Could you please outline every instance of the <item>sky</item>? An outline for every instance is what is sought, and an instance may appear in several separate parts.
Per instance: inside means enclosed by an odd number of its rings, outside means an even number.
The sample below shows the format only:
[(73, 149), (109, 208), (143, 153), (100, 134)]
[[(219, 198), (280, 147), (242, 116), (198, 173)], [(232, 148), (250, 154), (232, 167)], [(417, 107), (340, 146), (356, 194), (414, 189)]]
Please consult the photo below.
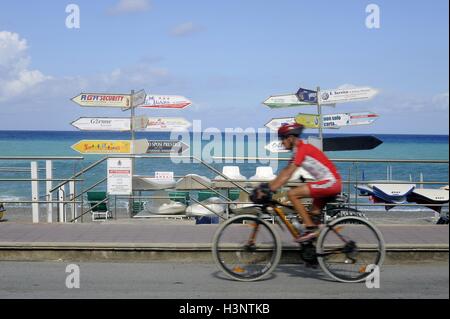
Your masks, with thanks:
[[(427, 134), (449, 134), (449, 4), (447, 0), (420, 1), (402, 0), (393, 1), (327, 0), (312, 1), (292, 0), (221, 0), (158, 0), (50, 1), (0, 0), (0, 130), (75, 130), (70, 123), (81, 117), (124, 117), (130, 114), (119, 109), (81, 107), (69, 100), (81, 92), (122, 93), (143, 89), (149, 94), (183, 95), (194, 103), (183, 110), (137, 109), (136, 115), (183, 117), (190, 121), (202, 120), (202, 128), (260, 128), (272, 118), (317, 112), (314, 106), (271, 110), (262, 103), (269, 95), (297, 92), (299, 87), (313, 89), (333, 89), (345, 87), (372, 87), (380, 92), (370, 101), (342, 103), (322, 109), (325, 114), (370, 111), (380, 116), (372, 125), (341, 128), (330, 133)], [(374, 13), (365, 11), (369, 4), (375, 4), (379, 10), (379, 28), (368, 28), (366, 22)], [(79, 28), (67, 28), (66, 20), (74, 22), (70, 3), (79, 8)]]

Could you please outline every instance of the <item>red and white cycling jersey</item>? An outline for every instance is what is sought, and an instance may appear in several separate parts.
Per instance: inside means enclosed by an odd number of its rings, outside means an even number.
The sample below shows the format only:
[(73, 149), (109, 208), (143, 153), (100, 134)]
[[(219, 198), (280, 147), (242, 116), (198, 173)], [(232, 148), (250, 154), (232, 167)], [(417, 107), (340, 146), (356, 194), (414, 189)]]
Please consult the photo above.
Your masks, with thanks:
[(310, 144), (306, 144), (301, 140), (299, 140), (294, 151), (294, 155), (291, 161), (297, 166), (301, 167), (300, 166), (313, 176), (315, 180), (321, 181), (324, 180), (332, 181), (341, 180), (341, 177), (337, 170), (335, 166), (321, 150)]

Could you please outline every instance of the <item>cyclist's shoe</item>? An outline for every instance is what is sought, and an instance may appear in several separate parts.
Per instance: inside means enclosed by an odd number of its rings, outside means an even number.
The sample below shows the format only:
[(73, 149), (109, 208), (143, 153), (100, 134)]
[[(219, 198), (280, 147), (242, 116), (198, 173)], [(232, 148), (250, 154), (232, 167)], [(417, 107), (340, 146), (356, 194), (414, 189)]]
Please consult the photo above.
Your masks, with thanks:
[(319, 228), (315, 228), (317, 229), (308, 229), (298, 237), (295, 239), (293, 240), (298, 243), (302, 243), (307, 241), (311, 241), (318, 237), (318, 232)]
[(314, 224), (318, 226), (322, 225), (323, 223), (323, 215), (321, 214), (310, 214), (311, 219)]

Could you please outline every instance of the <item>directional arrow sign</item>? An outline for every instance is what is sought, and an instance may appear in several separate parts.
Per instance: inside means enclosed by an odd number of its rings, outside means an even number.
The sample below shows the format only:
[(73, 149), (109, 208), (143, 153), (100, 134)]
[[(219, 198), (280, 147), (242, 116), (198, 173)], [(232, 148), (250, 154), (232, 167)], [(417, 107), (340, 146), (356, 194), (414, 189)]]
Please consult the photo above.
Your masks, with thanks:
[(166, 95), (147, 95), (144, 103), (140, 107), (152, 108), (175, 109), (181, 109), (185, 108), (191, 104), (192, 102), (184, 96)]
[(97, 118), (91, 117), (82, 117), (71, 123), (75, 127), (81, 130), (94, 131), (126, 131), (130, 130), (130, 118), (109, 118), (95, 117)]
[(147, 123), (146, 127), (146, 131), (176, 131), (185, 130), (192, 126), (190, 122), (183, 118), (154, 117), (149, 117)]
[(323, 139), (323, 151), (339, 151), (362, 150), (369, 150), (374, 148), (378, 146), (383, 143), (382, 141), (377, 138), (373, 136), (352, 136), (348, 137), (332, 137)]
[(146, 116), (137, 116), (133, 118), (133, 128), (136, 130), (141, 130), (146, 128), (147, 126), (148, 121), (148, 117)]
[[(332, 114), (322, 115), (322, 122), (324, 128), (338, 128), (346, 126), (367, 125), (372, 123), (378, 118), (377, 114), (370, 112), (360, 112), (358, 113), (346, 113)], [(307, 128), (319, 128), (319, 119), (318, 115), (314, 114), (304, 114), (300, 113), (295, 119), (296, 123), (304, 125)]]
[[(369, 150), (375, 148), (384, 142), (373, 136), (351, 136), (349, 137), (334, 137), (324, 138), (322, 145), (323, 151), (339, 151), (362, 150)], [(290, 152), (284, 148), (281, 141), (273, 141), (264, 147), (272, 153), (277, 153)], [(312, 144), (321, 144), (317, 142), (318, 139), (314, 137), (309, 137), (307, 143)], [(314, 145), (317, 147), (319, 145)], [(316, 142), (314, 143), (314, 139)]]
[(314, 104), (318, 103), (317, 102), (317, 91), (301, 88), (300, 87), (296, 94), (299, 100), (304, 102), (308, 102)]
[[(298, 95), (296, 94), (287, 94), (283, 95), (275, 95), (271, 96), (262, 103), (270, 108), (282, 108), (289, 107), (308, 106), (315, 105), (315, 103), (308, 102), (300, 100)], [(333, 103), (323, 103), (323, 105), (335, 106), (333, 104)]]
[(277, 141), (273, 141), (266, 145), (265, 148), (267, 150), (271, 152), (272, 153), (282, 153), (289, 152), (289, 150), (286, 150), (282, 144), (282, 142), (278, 140)]
[(146, 95), (145, 90), (141, 90), (132, 95), (132, 105), (135, 107), (140, 105), (144, 103), (146, 98)]
[(362, 87), (364, 88), (343, 89), (325, 90), (320, 92), (320, 103), (339, 103), (366, 100), (370, 99), (378, 93), (378, 91), (372, 88), (368, 87)]
[(149, 153), (176, 153), (180, 154), (188, 150), (189, 146), (183, 142), (182, 141), (174, 140), (148, 140), (149, 145), (146, 152)]
[(276, 131), (278, 130), (278, 128), (285, 124), (294, 124), (295, 122), (295, 118), (291, 118), (275, 118), (264, 125), (271, 130)]
[[(81, 130), (88, 131), (128, 131), (131, 129), (130, 124), (130, 118), (115, 118), (93, 117), (82, 117), (71, 123), (75, 127)], [(138, 130), (147, 127), (147, 116), (139, 116), (134, 118), (134, 129)]]
[(136, 140), (132, 141), (128, 140), (82, 140), (71, 146), (73, 149), (83, 154), (141, 154), (146, 153), (148, 146), (148, 142), (145, 138), (141, 140)]
[(305, 106), (312, 105), (312, 103), (301, 101), (296, 94), (288, 94), (284, 95), (275, 95), (271, 96), (264, 101), (262, 103), (270, 108), (283, 108), (288, 107)]
[(130, 95), (124, 94), (114, 94), (92, 93), (82, 93), (70, 99), (81, 106), (94, 107), (114, 107), (125, 108), (130, 107), (130, 103), (131, 99)]

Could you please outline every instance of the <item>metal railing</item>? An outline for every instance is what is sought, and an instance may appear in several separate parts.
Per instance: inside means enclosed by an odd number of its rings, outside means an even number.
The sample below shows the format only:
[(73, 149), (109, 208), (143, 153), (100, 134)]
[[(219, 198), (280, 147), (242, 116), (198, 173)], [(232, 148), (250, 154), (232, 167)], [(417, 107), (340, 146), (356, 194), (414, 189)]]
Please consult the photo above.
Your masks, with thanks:
[[(3, 204), (31, 204), (32, 210), (32, 218), (33, 222), (39, 222), (39, 204), (47, 204), (47, 222), (53, 222), (53, 205), (58, 203), (58, 221), (61, 217), (59, 212), (60, 206), (68, 203), (64, 198), (53, 199), (50, 190), (54, 182), (59, 182), (63, 181), (75, 185), (76, 182), (82, 182), (82, 180), (73, 178), (53, 178), (54, 167), (53, 166), (54, 162), (63, 162), (70, 161), (75, 163), (84, 159), (84, 157), (78, 156), (0, 156), (0, 162), (8, 162), (13, 161), (14, 163), (26, 161), (30, 167), (20, 166), (0, 166), (0, 174), (9, 173), (21, 174), (26, 173), (31, 174), (30, 178), (0, 178), (0, 185), (3, 183), (31, 183), (31, 200), (10, 200), (2, 199)], [(44, 195), (40, 195), (39, 182), (46, 182), (46, 190)], [(45, 178), (39, 178), (39, 172), (45, 172)], [(45, 168), (39, 167), (41, 161), (45, 161)], [(71, 203), (75, 205), (77, 203), (72, 200)], [(76, 169), (76, 165), (74, 165), (74, 172)], [(75, 191), (74, 187), (70, 188)], [(43, 197), (47, 200), (42, 200)]]
[[(83, 208), (85, 203), (84, 195), (93, 189), (103, 184), (108, 179), (104, 177), (76, 193), (75, 191), (66, 192), (63, 188), (68, 184), (74, 191), (76, 186), (86, 180), (83, 176), (88, 174), (95, 168), (110, 158), (155, 159), (171, 159), (170, 155), (123, 155), (119, 156), (107, 156), (100, 159), (75, 173), (69, 179), (37, 178), (36, 170), (45, 170), (37, 167), (28, 169), (24, 167), (18, 168), (18, 172), (35, 172), (35, 176), (31, 178), (1, 178), (0, 182), (29, 182), (33, 183), (42, 182), (60, 182), (55, 186), (47, 187), (47, 200), (41, 200), (33, 195), (32, 201), (2, 201), (6, 203), (16, 203), (47, 204), (49, 208), (58, 203), (58, 221), (62, 222), (67, 220), (65, 211), (67, 206), (73, 207), (71, 222), (83, 221), (83, 217), (97, 207), (95, 205), (84, 211)], [(213, 185), (209, 185), (192, 175), (193, 180), (222, 199), (224, 205), (237, 204), (237, 202), (224, 195), (214, 186), (215, 182), (228, 183), (233, 187), (225, 187), (238, 189), (248, 195), (250, 191), (246, 187), (266, 180), (247, 180), (231, 179), (213, 166), (194, 156), (177, 156), (176, 159), (188, 159), (193, 163), (197, 162), (223, 179), (212, 179)], [(351, 163), (348, 180), (342, 182), (348, 186), (348, 193), (351, 194), (350, 186), (368, 182), (355, 178), (351, 178), (354, 169), (354, 176), (358, 177), (358, 163), (371, 163), (448, 164), (449, 160), (433, 160), (367, 159), (348, 158), (350, 159), (331, 159), (337, 163)], [(430, 207), (443, 205), (441, 204), (427, 204), (405, 203), (400, 204), (380, 203), (366, 203), (359, 201), (358, 192), (354, 192), (355, 196), (354, 201), (349, 201), (344, 205), (353, 206), (423, 206)], [(212, 157), (216, 160), (237, 161), (244, 161), (243, 165), (247, 161), (289, 161), (289, 158), (247, 157)], [(0, 160), (19, 160), (34, 161), (43, 160), (47, 161), (62, 160), (83, 160), (83, 157), (39, 157), (0, 157)], [(404, 184), (431, 185), (446, 185), (449, 181), (391, 181), (377, 181), (378, 184)], [(192, 202), (200, 205), (214, 213), (210, 208), (190, 196)], [(289, 182), (286, 186), (296, 186), (302, 184), (301, 182)], [(76, 213), (76, 205), (80, 205), (82, 209), (81, 215)], [(57, 190), (58, 199), (54, 201), (53, 197)], [(130, 200), (136, 199), (136, 196), (126, 196)], [(33, 221), (35, 221), (35, 210), (33, 205)], [(250, 202), (243, 202), (240, 204), (247, 204)], [(177, 176), (181, 179), (185, 176)]]

